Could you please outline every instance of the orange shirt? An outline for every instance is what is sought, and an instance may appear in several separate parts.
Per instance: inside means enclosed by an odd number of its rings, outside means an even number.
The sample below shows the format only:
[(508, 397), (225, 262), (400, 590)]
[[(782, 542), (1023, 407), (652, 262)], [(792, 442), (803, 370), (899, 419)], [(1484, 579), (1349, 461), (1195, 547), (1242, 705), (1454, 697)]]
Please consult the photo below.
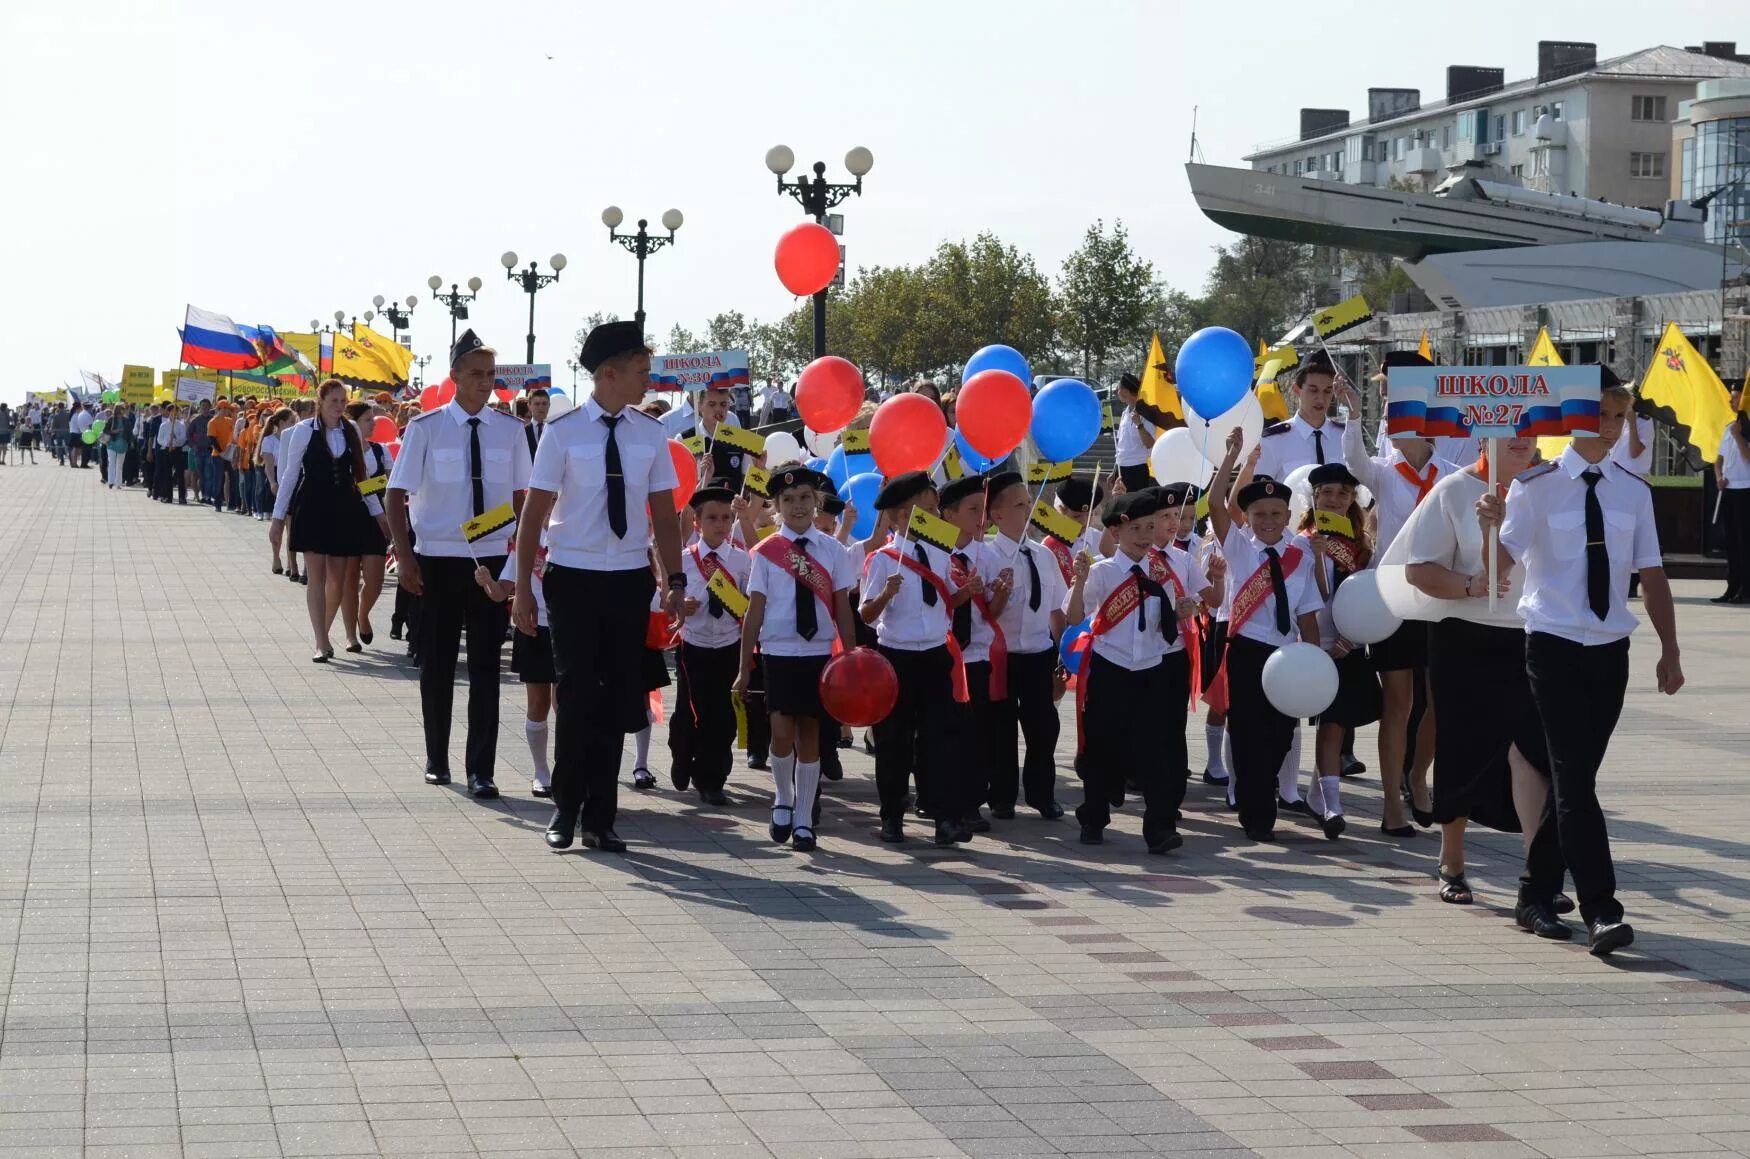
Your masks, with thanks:
[(212, 444), (212, 452), (215, 456), (220, 455), (230, 446), (234, 428), (234, 420), (225, 412), (216, 412), (208, 423), (207, 432)]

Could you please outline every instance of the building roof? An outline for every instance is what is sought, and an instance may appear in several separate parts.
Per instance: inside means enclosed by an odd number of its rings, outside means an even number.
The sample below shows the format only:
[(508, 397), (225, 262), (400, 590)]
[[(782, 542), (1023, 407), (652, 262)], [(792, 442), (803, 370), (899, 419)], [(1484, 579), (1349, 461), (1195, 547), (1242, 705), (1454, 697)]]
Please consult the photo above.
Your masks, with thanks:
[(1313, 137), (1280, 141), (1245, 155), (1244, 160), (1250, 161), (1341, 140), (1357, 132), (1385, 132), (1395, 125), (1412, 123), (1439, 113), (1449, 113), (1489, 106), (1535, 93), (1573, 85), (1589, 79), (1657, 80), (1678, 82), (1750, 76), (1750, 64), (1711, 56), (1671, 46), (1657, 46), (1597, 62), (1593, 67), (1541, 82), (1534, 78), (1510, 82), (1491, 92), (1453, 102), (1442, 99), (1422, 103), (1418, 109), (1375, 122), (1364, 119)]

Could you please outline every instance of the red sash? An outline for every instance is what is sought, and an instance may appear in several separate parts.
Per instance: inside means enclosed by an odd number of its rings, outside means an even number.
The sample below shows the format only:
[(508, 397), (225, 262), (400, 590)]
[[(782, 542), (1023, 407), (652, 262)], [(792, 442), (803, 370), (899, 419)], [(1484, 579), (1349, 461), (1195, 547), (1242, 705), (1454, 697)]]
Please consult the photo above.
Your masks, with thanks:
[(1360, 570), (1360, 548), (1354, 539), (1331, 532), (1325, 532), (1326, 553), (1336, 565), (1352, 575)]
[(1426, 477), (1419, 476), (1414, 468), (1406, 461), (1399, 461), (1395, 466), (1397, 473), (1417, 489), (1415, 505), (1419, 505), (1432, 489), (1436, 481), (1437, 467), (1431, 460), (1426, 467)]
[(1071, 546), (1054, 536), (1044, 536), (1043, 545), (1057, 562), (1066, 585), (1073, 584), (1073, 556)]
[[(1229, 639), (1236, 637), (1243, 626), (1273, 592), (1267, 558), (1238, 590), (1233, 599), (1229, 625)], [(1279, 554), (1285, 579), (1293, 575), (1304, 557), (1302, 551), (1298, 547), (1290, 546)]]
[[(1007, 700), (1006, 666), (1007, 658), (1006, 638), (995, 615), (991, 612), (989, 599), (981, 593), (972, 598), (973, 605), (992, 633), (992, 638), (989, 649), (991, 670), (988, 685), (989, 698), (993, 701)], [(971, 571), (960, 564), (954, 553), (950, 553), (950, 574), (957, 586), (964, 588), (970, 579)]]
[(751, 549), (754, 554), (761, 556), (788, 575), (804, 583), (817, 597), (825, 610), (829, 622), (833, 622), (834, 608), (830, 576), (825, 568), (803, 550), (797, 549), (791, 539), (779, 533), (768, 536)]
[[(1108, 596), (1091, 621), (1089, 632), (1072, 646), (1072, 652), (1091, 653), (1094, 638), (1109, 632), (1141, 606), (1142, 597), (1135, 576), (1128, 576)], [(1144, 560), (1150, 580), (1173, 591), (1174, 604), (1163, 609), (1163, 614), (1177, 617), (1177, 601), (1187, 596), (1183, 584), (1171, 568), (1165, 553), (1156, 548), (1150, 548)], [(1197, 705), (1201, 681), (1201, 646), (1200, 631), (1194, 619), (1178, 621), (1180, 638), (1191, 662), (1191, 706)], [(1084, 743), (1081, 727), (1088, 682), (1084, 671), (1076, 683), (1076, 701), (1079, 753)], [(1085, 670), (1088, 660), (1084, 654), (1083, 665)]]
[[(723, 565), (720, 559), (714, 558), (708, 561), (701, 557), (699, 545), (695, 543), (688, 549), (699, 572), (708, 585), (713, 575), (720, 572), (724, 575), (724, 581), (732, 590), (741, 591), (732, 576)], [(729, 610), (726, 605), (724, 610)], [(738, 620), (742, 617), (736, 616)]]
[[(952, 596), (948, 589), (946, 581), (902, 551), (892, 542), (873, 553), (891, 557), (903, 568), (911, 570), (934, 588), (946, 608), (952, 605)], [(951, 625), (946, 635), (946, 645), (952, 661), (951, 681), (954, 698), (958, 703), (968, 703), (969, 696), (963, 656), (959, 643), (953, 635)]]

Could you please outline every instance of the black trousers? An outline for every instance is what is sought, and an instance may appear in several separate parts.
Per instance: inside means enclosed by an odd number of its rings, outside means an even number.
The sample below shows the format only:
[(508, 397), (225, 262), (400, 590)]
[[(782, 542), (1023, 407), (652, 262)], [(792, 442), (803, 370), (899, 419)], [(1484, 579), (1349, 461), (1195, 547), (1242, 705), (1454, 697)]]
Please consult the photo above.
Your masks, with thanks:
[(1721, 521), (1723, 525), (1727, 562), (1727, 593), (1750, 597), (1750, 488), (1725, 489), (1721, 506)]
[(1519, 895), (1521, 902), (1549, 902), (1561, 891), (1564, 863), (1572, 877), (1581, 916), (1585, 920), (1620, 921), (1623, 911), (1616, 897), (1616, 884), (1605, 818), (1596, 793), (1597, 776), (1622, 708), (1629, 672), (1629, 640), (1589, 647), (1542, 632), (1526, 637), (1526, 668), (1531, 693), (1543, 722), (1552, 786), (1537, 832), (1529, 847)]
[(731, 691), (739, 671), (740, 644), (732, 644), (717, 648), (702, 648), (683, 642), (678, 650), (676, 670), (676, 704), (669, 728), (669, 747), (676, 775), (684, 774), (694, 787), (708, 791), (721, 791), (731, 772), (736, 726)]
[(1081, 673), (1087, 684), (1083, 723), (1084, 748), (1076, 763), (1084, 784), (1084, 801), (1076, 810), (1077, 821), (1086, 828), (1102, 829), (1110, 823), (1110, 802), (1132, 780), (1140, 785), (1144, 801), (1143, 836), (1150, 844), (1173, 832), (1186, 793), (1187, 763), (1185, 730), (1190, 688), (1190, 658), (1182, 651), (1166, 655), (1161, 663), (1144, 670), (1129, 670), (1089, 651)]
[(957, 706), (952, 697), (952, 662), (945, 645), (916, 652), (882, 646), (878, 650), (893, 665), (898, 681), (898, 697), (892, 712), (873, 728), (877, 788), (882, 820), (903, 819), (908, 784), (915, 771), (919, 804), (939, 820), (951, 820), (970, 812), (975, 803), (970, 774), (946, 758)]
[[(490, 600), (474, 579), (475, 561), (471, 558), (416, 556), (423, 581), (423, 615), (420, 625), (420, 687), (427, 767), (447, 770), (456, 672), (464, 627), (467, 638), (468, 702), (464, 768), (470, 777), (493, 778), (498, 731), (501, 654), (508, 623), (508, 607)], [(482, 557), (478, 562), (496, 577), (502, 570), (506, 557)]]
[[(613, 828), (617, 812), (618, 775), (626, 736), (647, 726), (648, 686), (640, 677), (646, 668), (644, 643), (655, 580), (648, 568), (611, 572), (582, 570), (550, 564), (543, 578), (556, 666), (556, 731), (551, 794), (561, 816), (575, 816), (585, 832), (601, 832)], [(429, 603), (421, 615), (431, 616)]]
[(1131, 466), (1122, 466), (1118, 467), (1120, 479), (1124, 482), (1127, 491), (1133, 492), (1155, 485), (1149, 464), (1144, 463)]
[(1234, 791), (1241, 827), (1248, 832), (1272, 832), (1277, 816), (1277, 775), (1289, 749), (1297, 721), (1273, 708), (1262, 688), (1263, 665), (1277, 648), (1236, 634), (1227, 640), (1226, 669), (1229, 687), (1228, 735), (1232, 744)]
[[(992, 807), (1013, 808), (1019, 795), (1029, 807), (1041, 808), (1055, 801), (1055, 750), (1061, 729), (1052, 681), (1058, 660), (1055, 648), (1033, 653), (1009, 653), (1007, 658), (1008, 698), (992, 705), (986, 737), (986, 757), (989, 774), (987, 798)], [(1026, 757), (1021, 759), (1020, 740), (1025, 737)]]
[(167, 449), (160, 447), (155, 450), (153, 492), (156, 497), (169, 502), (174, 487), (179, 502), (187, 502), (187, 477), (185, 469), (188, 454), (184, 448)]
[(963, 809), (968, 817), (987, 799), (993, 759), (992, 745), (997, 708), (990, 695), (991, 660), (967, 661), (965, 666), (969, 697), (967, 704), (955, 704), (955, 718), (950, 727), (951, 742), (954, 746), (951, 757), (965, 772), (969, 797)]

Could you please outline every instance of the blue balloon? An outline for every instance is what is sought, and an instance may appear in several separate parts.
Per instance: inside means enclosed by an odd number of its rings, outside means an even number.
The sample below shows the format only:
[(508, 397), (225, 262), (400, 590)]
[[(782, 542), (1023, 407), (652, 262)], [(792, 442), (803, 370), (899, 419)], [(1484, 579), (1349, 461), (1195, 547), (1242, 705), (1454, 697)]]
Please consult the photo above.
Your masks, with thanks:
[(1030, 433), (1042, 457), (1052, 463), (1071, 461), (1091, 447), (1101, 429), (1102, 406), (1098, 397), (1086, 383), (1073, 379), (1059, 379), (1046, 386), (1034, 397)]
[(883, 481), (881, 475), (871, 472), (865, 472), (851, 477), (840, 488), (841, 496), (857, 508), (857, 518), (852, 529), (852, 535), (859, 540), (868, 538), (874, 531), (879, 514), (875, 506), (877, 496)]
[(952, 434), (962, 463), (972, 473), (982, 474), (988, 471), (996, 464), (997, 460), (986, 458), (978, 454), (965, 440), (957, 427)]
[(1070, 674), (1078, 673), (1087, 651), (1071, 652), (1072, 648), (1082, 636), (1087, 635), (1091, 628), (1091, 616), (1065, 629), (1060, 641), (1060, 657), (1065, 668)]
[(1226, 327), (1206, 327), (1193, 334), (1179, 349), (1175, 362), (1176, 381), (1181, 398), (1201, 417), (1208, 419), (1219, 417), (1238, 404), (1251, 389), (1254, 360), (1252, 348), (1241, 335)]
[(820, 457), (815, 457), (807, 460), (805, 464), (810, 470), (824, 473), (827, 465), (827, 459)]
[(963, 368), (961, 382), (966, 382), (979, 372), (992, 369), (1005, 371), (1019, 378), (1023, 384), (1031, 388), (1031, 370), (1025, 357), (1012, 347), (999, 344), (992, 344), (979, 349), (969, 359)]
[(824, 466), (820, 469), (832, 479), (842, 492), (849, 475), (846, 469), (846, 456), (842, 445), (835, 445), (826, 460)]
[(868, 452), (851, 453), (845, 457), (844, 463), (847, 478), (866, 473), (879, 473), (872, 454)]

